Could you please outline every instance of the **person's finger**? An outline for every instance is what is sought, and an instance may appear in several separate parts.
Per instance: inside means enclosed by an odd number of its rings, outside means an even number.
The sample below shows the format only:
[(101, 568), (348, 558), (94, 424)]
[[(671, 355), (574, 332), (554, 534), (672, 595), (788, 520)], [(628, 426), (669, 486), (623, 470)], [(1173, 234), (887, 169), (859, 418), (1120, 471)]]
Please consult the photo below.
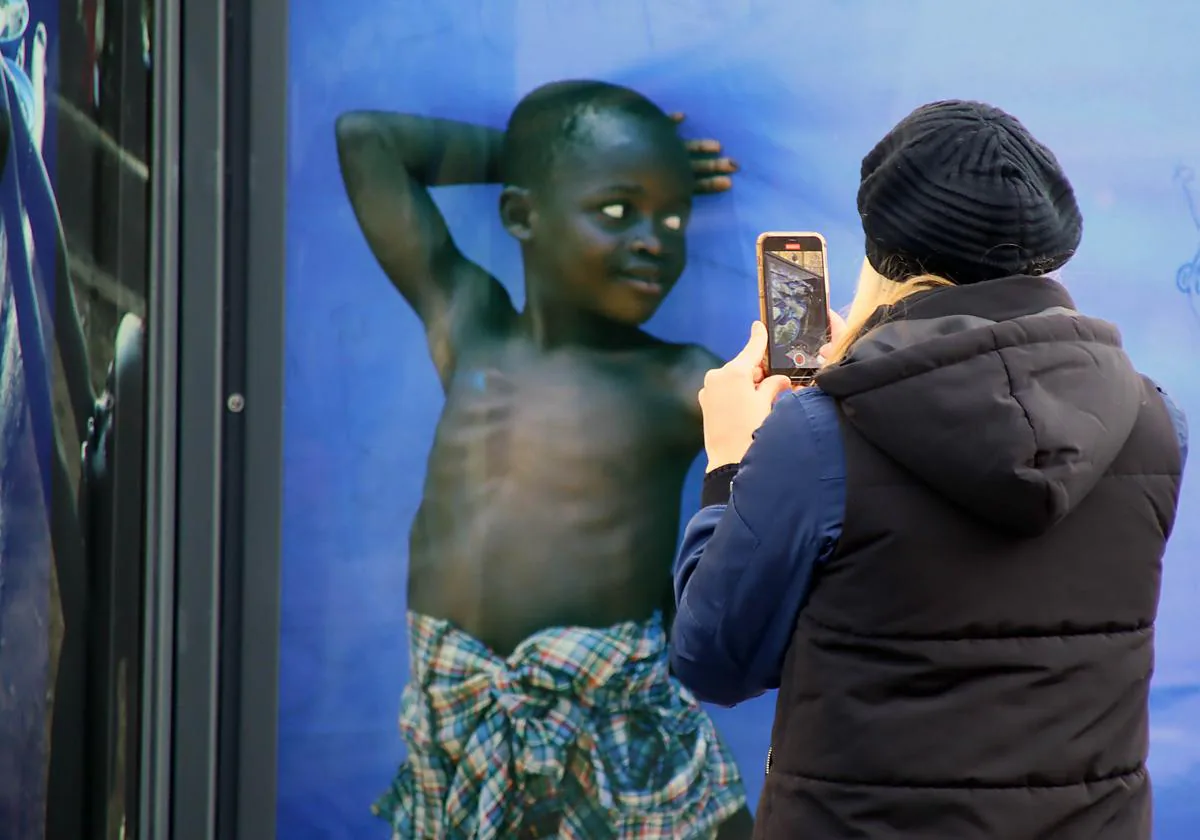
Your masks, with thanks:
[(763, 381), (767, 374), (763, 364), (761, 362), (752, 369), (752, 380), (756, 386)]
[(775, 375), (766, 378), (758, 385), (757, 389), (758, 393), (768, 397), (772, 403), (779, 395), (792, 389), (793, 383), (789, 377), (782, 375)]
[(682, 123), (685, 118), (685, 114), (682, 112), (674, 112), (669, 115), (671, 120), (677, 124)]
[(761, 366), (762, 360), (766, 351), (768, 338), (766, 328), (762, 322), (757, 320), (752, 323), (748, 341), (741, 351), (731, 360), (730, 365), (750, 369)]
[(719, 154), (722, 148), (721, 143), (714, 139), (707, 138), (703, 139), (695, 139), (685, 141), (685, 147), (690, 153), (697, 154)]

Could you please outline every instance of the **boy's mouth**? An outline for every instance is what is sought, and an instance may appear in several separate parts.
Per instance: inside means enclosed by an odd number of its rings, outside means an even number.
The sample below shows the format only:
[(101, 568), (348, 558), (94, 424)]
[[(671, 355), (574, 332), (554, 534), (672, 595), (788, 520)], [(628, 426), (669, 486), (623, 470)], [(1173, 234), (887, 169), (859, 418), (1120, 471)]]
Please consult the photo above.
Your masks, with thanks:
[(666, 285), (663, 280), (661, 272), (657, 269), (647, 268), (631, 268), (623, 271), (618, 274), (619, 281), (644, 295), (661, 296), (666, 292)]

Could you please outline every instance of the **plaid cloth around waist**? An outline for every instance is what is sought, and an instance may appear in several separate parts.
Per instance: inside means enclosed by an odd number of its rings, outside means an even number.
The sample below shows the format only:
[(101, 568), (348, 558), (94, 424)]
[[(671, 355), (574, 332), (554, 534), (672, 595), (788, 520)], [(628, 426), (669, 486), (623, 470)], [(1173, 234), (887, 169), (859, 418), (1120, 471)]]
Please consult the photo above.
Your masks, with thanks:
[(669, 840), (714, 837), (717, 827), (746, 803), (739, 770), (695, 698), (668, 671), (665, 634), (660, 616), (603, 629), (572, 627), (545, 629), (526, 640), (506, 659), (446, 621), (409, 613), (412, 677), (402, 700), (400, 727), (409, 757), (374, 811), (391, 823), (396, 840), (508, 840), (544, 826), (541, 835), (577, 840)]

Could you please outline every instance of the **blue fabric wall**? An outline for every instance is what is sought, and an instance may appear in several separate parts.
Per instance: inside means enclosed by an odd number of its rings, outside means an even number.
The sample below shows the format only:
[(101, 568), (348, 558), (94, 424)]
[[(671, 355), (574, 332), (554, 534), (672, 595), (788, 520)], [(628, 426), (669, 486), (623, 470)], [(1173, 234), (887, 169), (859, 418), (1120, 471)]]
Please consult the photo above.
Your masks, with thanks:
[[(1200, 110), (1195, 106), (1200, 8), (1163, 0), (1144, 3), (1140, 15), (1081, 1), (1015, 0), (1004, 5), (849, 0), (837, 4), (780, 0), (552, 2), (548, 0), (452, 0), (421, 4), (390, 0), (291, 3), (287, 339), (282, 664), (279, 730), (279, 836), (291, 838), (358, 838), (387, 835), (367, 811), (403, 756), (395, 719), (407, 669), (404, 615), (408, 534), (442, 397), (419, 322), (381, 274), (357, 229), (338, 174), (332, 121), (347, 108), (392, 109), (501, 125), (521, 94), (546, 81), (587, 76), (628, 84), (670, 109), (687, 111), (689, 134), (718, 137), (743, 166), (732, 192), (699, 204), (689, 231), (690, 267), (650, 327), (660, 336), (703, 343), (726, 357), (738, 348), (756, 311), (753, 245), (758, 231), (773, 229), (820, 229), (829, 239), (834, 304), (848, 304), (863, 249), (854, 202), (860, 158), (893, 123), (919, 103), (948, 97), (989, 100), (1015, 113), (1057, 153), (1077, 188), (1087, 224), (1082, 250), (1062, 275), (1083, 309), (1119, 323), (1132, 356), (1195, 418), (1200, 418), (1200, 269), (1185, 271), (1200, 248), (1200, 217), (1188, 209), (1186, 166), (1200, 168)], [(1200, 784), (1200, 624), (1193, 604), (1200, 590), (1200, 519), (1192, 515), (1200, 488), (1188, 486), (1166, 570), (1154, 702), (1153, 760), (1160, 838), (1191, 840), (1200, 814), (1193, 792)], [(462, 249), (520, 293), (518, 250), (497, 222), (495, 188), (442, 189), (436, 196)], [(714, 716), (743, 765), (752, 800), (757, 796), (772, 707), (771, 697)], [(695, 474), (685, 497), (685, 513), (695, 509)]]

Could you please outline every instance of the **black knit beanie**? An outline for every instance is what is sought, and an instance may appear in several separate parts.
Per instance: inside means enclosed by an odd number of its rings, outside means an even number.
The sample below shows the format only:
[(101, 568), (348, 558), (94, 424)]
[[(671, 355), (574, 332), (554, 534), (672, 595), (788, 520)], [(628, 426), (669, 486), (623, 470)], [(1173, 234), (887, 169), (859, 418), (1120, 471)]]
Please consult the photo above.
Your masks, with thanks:
[(1017, 119), (994, 107), (976, 102), (944, 101), (920, 107), (894, 127), (863, 160), (857, 203), (866, 239), (867, 258), (878, 273), (895, 281), (926, 273), (938, 275), (961, 285), (1018, 274), (1043, 274), (1061, 267), (1074, 253), (1082, 235), (1082, 219), (1071, 185), (1051, 152), (1032, 137)]

